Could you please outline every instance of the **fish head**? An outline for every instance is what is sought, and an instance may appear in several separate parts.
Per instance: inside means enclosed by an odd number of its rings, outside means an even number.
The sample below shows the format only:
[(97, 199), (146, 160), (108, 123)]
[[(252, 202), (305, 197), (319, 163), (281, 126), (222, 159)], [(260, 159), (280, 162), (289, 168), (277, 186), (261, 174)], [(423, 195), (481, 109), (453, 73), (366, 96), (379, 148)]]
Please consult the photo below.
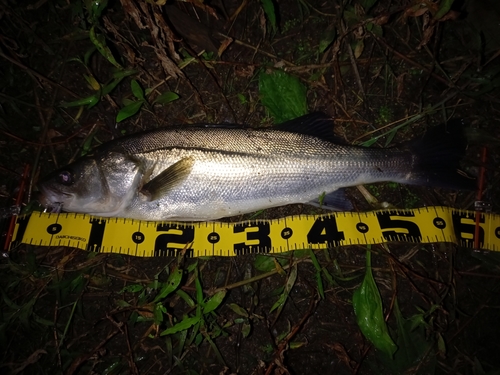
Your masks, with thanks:
[(71, 164), (50, 174), (38, 184), (40, 192), (37, 200), (51, 212), (62, 210), (69, 212), (82, 212), (105, 216), (111, 216), (117, 212), (132, 199), (140, 180), (139, 168), (137, 162), (123, 155), (115, 153), (107, 153), (103, 155), (98, 155), (82, 158)]

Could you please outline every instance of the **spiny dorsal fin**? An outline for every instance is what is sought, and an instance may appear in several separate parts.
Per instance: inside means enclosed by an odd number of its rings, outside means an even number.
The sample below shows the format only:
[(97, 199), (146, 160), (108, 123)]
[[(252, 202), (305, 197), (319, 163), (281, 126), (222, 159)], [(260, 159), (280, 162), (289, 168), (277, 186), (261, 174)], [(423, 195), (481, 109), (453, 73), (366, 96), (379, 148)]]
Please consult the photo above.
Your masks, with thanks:
[(274, 129), (282, 131), (297, 133), (316, 137), (330, 142), (339, 143), (339, 139), (335, 135), (333, 131), (334, 122), (331, 116), (321, 112), (314, 112), (309, 114), (296, 118), (274, 126)]

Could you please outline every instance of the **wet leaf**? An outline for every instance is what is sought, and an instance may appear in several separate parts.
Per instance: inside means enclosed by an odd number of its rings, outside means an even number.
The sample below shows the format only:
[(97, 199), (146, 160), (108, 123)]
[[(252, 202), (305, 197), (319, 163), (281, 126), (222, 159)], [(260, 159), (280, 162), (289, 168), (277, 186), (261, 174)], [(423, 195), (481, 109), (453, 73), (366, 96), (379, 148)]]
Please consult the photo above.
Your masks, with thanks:
[(336, 37), (336, 31), (337, 31), (335, 27), (329, 27), (326, 31), (322, 37), (322, 38), (319, 43), (319, 47), (318, 48), (320, 53), (322, 53), (332, 44)]
[(129, 303), (123, 300), (116, 300), (115, 303), (118, 307), (122, 307), (123, 308), (131, 306)]
[(259, 76), (259, 89), (262, 104), (267, 108), (270, 113), (274, 118), (276, 123), (281, 123), (298, 117), (304, 115), (308, 112), (307, 108), (306, 87), (302, 84), (298, 78), (290, 75), (281, 70), (277, 70), (269, 74), (262, 72)]
[(98, 22), (98, 21), (101, 16), (103, 11), (106, 7), (108, 3), (108, 0), (86, 0), (85, 3), (87, 10), (89, 14), (89, 19), (90, 19), (92, 23), (94, 23)]
[[(269, 272), (276, 269), (275, 260), (275, 258), (270, 256), (257, 254), (254, 263), (254, 268), (260, 271), (265, 272)], [(282, 258), (279, 258), (278, 260), (282, 266), (287, 264), (286, 260)]]
[(434, 19), (438, 20), (440, 19), (449, 12), (455, 0), (442, 0), (440, 3), (439, 9), (438, 10), (434, 16)]
[(295, 283), (297, 276), (297, 265), (294, 265), (291, 269), (290, 273), (288, 278), (283, 292), (277, 302), (271, 307), (270, 312), (277, 310), (277, 314), (279, 315), (284, 306), (289, 294)]
[(168, 313), (165, 307), (162, 303), (156, 303), (153, 310), (153, 319), (155, 324), (158, 325), (162, 323), (164, 318), (164, 314)]
[(89, 35), (91, 41), (95, 46), (97, 49), (111, 64), (120, 69), (122, 69), (122, 66), (117, 62), (112, 53), (110, 49), (107, 47), (104, 36), (96, 34), (94, 25), (90, 30)]
[(133, 94), (137, 99), (144, 100), (144, 92), (139, 84), (136, 80), (132, 80), (131, 83), (131, 89)]
[(375, 35), (379, 37), (383, 37), (383, 30), (382, 26), (375, 23), (369, 22), (366, 26), (367, 30), (371, 32)]
[(363, 38), (355, 43), (354, 50), (354, 55), (357, 60), (362, 54), (364, 50), (364, 43)]
[(251, 328), (252, 328), (251, 324), (247, 322), (248, 323), (243, 323), (242, 330), (241, 330), (243, 338), (245, 338), (249, 336), (251, 332)]
[(169, 276), (163, 287), (159, 293), (154, 300), (154, 302), (157, 302), (163, 299), (170, 294), (176, 290), (180, 284), (183, 274), (183, 270), (181, 269), (175, 269)]
[(158, 96), (154, 101), (154, 103), (161, 104), (167, 104), (178, 99), (179, 99), (179, 95), (177, 93), (169, 91), (167, 91)]
[(226, 305), (237, 314), (244, 317), (248, 318), (249, 316), (247, 311), (236, 303), (231, 303)]
[(322, 272), (322, 268), (319, 263), (315, 255), (313, 250), (309, 249), (309, 255), (312, 262), (316, 270), (315, 276), (316, 278), (317, 286), (320, 297), (323, 299), (325, 298), (324, 294), (324, 290), (322, 278), (321, 274)]
[(360, 0), (360, 4), (364, 9), (367, 14), (371, 8), (376, 4), (378, 0)]
[(87, 50), (84, 55), (83, 62), (85, 66), (88, 66), (90, 61), (90, 59), (93, 54), (96, 50), (96, 48), (97, 47), (93, 46)]
[(125, 70), (118, 70), (113, 73), (113, 78), (116, 79), (122, 79), (135, 74), (138, 72), (137, 70), (129, 69)]
[(167, 329), (162, 332), (161, 332), (160, 336), (168, 335), (177, 333), (178, 332), (187, 330), (200, 321), (200, 317), (187, 317), (182, 320), (182, 321)]
[(203, 308), (203, 314), (207, 314), (213, 311), (218, 307), (219, 307), (223, 300), (227, 292), (227, 290), (223, 290), (216, 293), (211, 297), (209, 299), (205, 304)]
[(144, 289), (143, 285), (139, 284), (133, 284), (131, 285), (125, 286), (125, 287), (121, 289), (118, 293), (120, 294), (128, 292), (131, 293), (136, 293), (141, 291)]
[(117, 115), (116, 120), (116, 122), (120, 122), (136, 114), (140, 109), (144, 103), (143, 101), (138, 101), (130, 104), (121, 109)]
[[(407, 370), (418, 364), (420, 368), (420, 373), (425, 374), (433, 374), (437, 363), (433, 360), (422, 362), (422, 360), (433, 344), (433, 341), (428, 341), (426, 332), (428, 332), (428, 325), (423, 319), (424, 313), (416, 315), (409, 319), (404, 318), (399, 308), (399, 306), (397, 298), (393, 309), (397, 324), (397, 338), (396, 342), (398, 349), (393, 357), (385, 353), (380, 357), (388, 368), (392, 370), (392, 373), (407, 373)], [(431, 308), (428, 314), (434, 310)]]
[(388, 330), (387, 325), (384, 319), (381, 296), (378, 289), (372, 274), (371, 265), (371, 253), (367, 250), (366, 259), (366, 270), (365, 277), (360, 287), (353, 293), (353, 306), (359, 328), (363, 334), (374, 346), (374, 347), (391, 356), (393, 356), (397, 349), (397, 347), (390, 336)]
[(193, 307), (196, 305), (193, 299), (187, 293), (180, 289), (176, 291), (176, 294), (184, 300), (189, 307)]
[(262, 7), (271, 26), (272, 32), (275, 32), (276, 28), (276, 17), (274, 4), (272, 0), (260, 0), (262, 5)]
[(97, 80), (91, 75), (88, 75), (84, 74), (83, 76), (92, 89), (96, 91), (100, 90), (101, 86)]
[(276, 258), (273, 258), (275, 268), (277, 271), (279, 275), (284, 276), (287, 274), (279, 262)]
[(94, 106), (99, 102), (100, 98), (100, 94), (96, 94), (85, 98), (70, 102), (62, 102), (59, 106), (63, 108), (67, 108), (71, 107), (82, 106), (88, 105), (88, 109)]

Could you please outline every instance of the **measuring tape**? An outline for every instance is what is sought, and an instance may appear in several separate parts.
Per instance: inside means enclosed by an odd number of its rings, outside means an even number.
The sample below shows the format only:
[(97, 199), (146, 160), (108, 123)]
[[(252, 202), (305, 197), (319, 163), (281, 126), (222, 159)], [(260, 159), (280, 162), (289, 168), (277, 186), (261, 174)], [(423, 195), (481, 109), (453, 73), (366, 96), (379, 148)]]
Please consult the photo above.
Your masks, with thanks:
[(209, 256), (233, 256), (252, 253), (278, 253), (302, 249), (323, 249), (336, 246), (377, 244), (391, 242), (431, 243), (440, 242), (451, 242), (463, 247), (474, 249), (479, 244), (478, 249), (500, 251), (500, 215), (488, 213), (479, 213), (478, 230), (476, 230), (476, 212), (459, 210), (447, 207), (426, 207), (417, 209), (399, 210), (388, 209), (369, 212), (338, 212), (321, 215), (300, 215), (271, 220), (253, 220), (235, 223), (215, 222), (153, 222), (114, 218), (103, 218), (82, 214), (63, 213), (59, 214), (36, 213), (18, 217), (10, 249), (21, 243), (42, 246), (67, 246), (100, 253), (117, 253), (144, 257), (175, 256), (183, 250), (190, 257)]

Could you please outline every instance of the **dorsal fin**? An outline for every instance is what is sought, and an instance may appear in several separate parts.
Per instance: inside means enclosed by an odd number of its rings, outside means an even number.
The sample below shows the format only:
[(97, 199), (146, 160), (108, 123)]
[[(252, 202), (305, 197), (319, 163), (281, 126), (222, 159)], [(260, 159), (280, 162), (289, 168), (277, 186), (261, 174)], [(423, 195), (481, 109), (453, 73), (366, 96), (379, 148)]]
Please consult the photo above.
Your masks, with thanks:
[(274, 126), (274, 129), (312, 136), (331, 142), (338, 143), (339, 139), (335, 135), (333, 131), (334, 122), (331, 116), (321, 112), (314, 112), (309, 114), (296, 118)]

